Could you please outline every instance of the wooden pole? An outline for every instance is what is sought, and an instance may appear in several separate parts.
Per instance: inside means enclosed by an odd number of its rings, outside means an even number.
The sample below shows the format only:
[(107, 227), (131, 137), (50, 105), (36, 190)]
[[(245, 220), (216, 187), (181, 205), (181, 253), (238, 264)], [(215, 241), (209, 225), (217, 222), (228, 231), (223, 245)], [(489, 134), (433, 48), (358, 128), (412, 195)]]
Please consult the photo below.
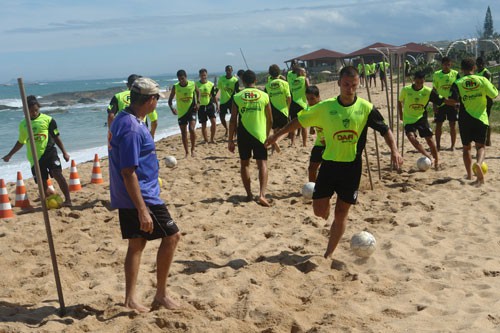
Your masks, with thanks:
[(33, 161), (36, 161), (34, 165), (40, 197), (41, 199), (42, 209), (50, 252), (59, 301), (60, 305), (60, 316), (65, 316), (66, 312), (62, 288), (59, 273), (56, 254), (52, 236), (51, 228), (45, 200), (45, 191), (42, 180), (34, 138), (28, 106), (23, 82), (22, 78), (18, 78), (18, 83), (22, 100), (27, 129), (28, 131)]
[[(402, 56), (403, 72), (403, 83), (402, 87), (404, 88), (406, 83), (406, 68), (405, 55), (403, 52)], [(402, 126), (401, 141), (401, 154), (402, 158), (404, 154), (404, 147), (405, 135), (405, 131), (404, 126)], [(398, 96), (398, 102), (399, 100), (399, 94)], [(398, 113), (398, 118), (399, 116), (399, 111)]]
[(399, 147), (400, 133), (400, 123), (399, 112), (397, 112), (397, 104), (399, 100), (400, 88), (401, 65), (401, 56), (400, 54), (396, 54), (397, 77), (396, 92), (396, 120), (397, 140), (397, 147)]
[[(376, 130), (373, 131), (374, 135), (375, 143), (377, 160), (377, 164), (378, 170), (379, 180), (381, 180), (381, 176), (380, 159), (378, 142)], [(368, 99), (370, 102), (371, 104), (371, 97), (370, 90), (368, 82), (366, 82), (366, 87)], [(364, 60), (361, 56), (361, 60), (363, 68), (365, 68), (365, 65)], [(366, 76), (366, 70), (365, 72), (365, 78)]]

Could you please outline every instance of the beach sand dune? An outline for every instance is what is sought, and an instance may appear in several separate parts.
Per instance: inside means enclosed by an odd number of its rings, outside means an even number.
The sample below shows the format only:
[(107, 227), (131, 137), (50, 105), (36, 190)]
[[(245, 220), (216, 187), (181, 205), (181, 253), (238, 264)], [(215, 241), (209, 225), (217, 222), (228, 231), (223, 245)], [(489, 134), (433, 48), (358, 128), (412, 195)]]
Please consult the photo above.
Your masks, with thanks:
[[(238, 156), (228, 152), (224, 138), (217, 136), (217, 144), (197, 145), (197, 157), (184, 160), (179, 136), (165, 138), (157, 145), (163, 183), (161, 196), (166, 202), (183, 235), (174, 259), (169, 280), (169, 293), (184, 306), (179, 310), (158, 309), (139, 315), (123, 307), (124, 293), (123, 261), (127, 242), (120, 239), (117, 211), (110, 210), (107, 159), (101, 161), (104, 185), (90, 184), (92, 162), (77, 165), (83, 189), (73, 194), (74, 207), (49, 211), (67, 312), (67, 316), (59, 317), (57, 295), (42, 214), (32, 179), (24, 180), (36, 211), (24, 212), (14, 208), (17, 217), (0, 222), (0, 332), (385, 332), (498, 332), (500, 328), (500, 236), (499, 213), (500, 161), (497, 148), (500, 136), (494, 135), (492, 148), (487, 149), (488, 172), (485, 186), (477, 187), (465, 178), (461, 151), (441, 151), (442, 170), (417, 171), (415, 163), (420, 156), (405, 140), (405, 164), (401, 173), (390, 170), (389, 151), (379, 135), (381, 175), (379, 180), (373, 135), (370, 129), (368, 148), (374, 190), (370, 185), (365, 167), (357, 206), (352, 207), (346, 232), (332, 259), (322, 258), (331, 222), (314, 217), (310, 203), (303, 201), (299, 190), (307, 180), (307, 166), (312, 139), (307, 147), (290, 148), (287, 140), (281, 142), (282, 153), (270, 155), (268, 195), (273, 207), (261, 207), (255, 202), (245, 202), (245, 193), (240, 179)], [(156, 242), (150, 242), (144, 252), (138, 286), (139, 295), (147, 305), (154, 297)], [(350, 236), (365, 229), (377, 238), (377, 251), (367, 259), (358, 258), (349, 249)], [(320, 85), (323, 98), (334, 96), (339, 90), (332, 83)], [(162, 158), (168, 155), (176, 156), (179, 164), (173, 170), (166, 167)], [(385, 95), (377, 91), (372, 96), (377, 106), (384, 110)], [(258, 190), (257, 168), (252, 161), (252, 183), (255, 194)], [(444, 133), (443, 148), (449, 147), (449, 135)], [(8, 184), (8, 191), (14, 196), (16, 184)]]

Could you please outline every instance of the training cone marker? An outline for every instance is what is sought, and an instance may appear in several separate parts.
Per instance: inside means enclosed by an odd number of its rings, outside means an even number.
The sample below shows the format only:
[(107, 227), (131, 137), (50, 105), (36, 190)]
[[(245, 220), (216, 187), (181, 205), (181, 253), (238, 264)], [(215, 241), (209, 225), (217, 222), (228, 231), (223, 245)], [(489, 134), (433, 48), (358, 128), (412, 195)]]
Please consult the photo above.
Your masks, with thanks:
[(5, 219), (14, 217), (14, 213), (13, 213), (10, 201), (5, 184), (4, 179), (0, 179), (0, 218), (1, 218)]
[(91, 183), (94, 184), (102, 184), (103, 182), (103, 180), (100, 166), (98, 154), (95, 154), (93, 166), (92, 170)]
[(31, 206), (27, 195), (25, 186), (23, 181), (21, 172), (19, 171), (18, 170), (17, 175), (16, 192), (15, 207), (24, 208), (31, 208)]
[(69, 190), (70, 192), (74, 192), (78, 191), (82, 189), (75, 161), (71, 160), (70, 176), (69, 185)]
[(54, 187), (50, 178), (48, 178), (47, 181), (47, 186), (48, 190), (50, 193), (54, 193), (56, 192)]

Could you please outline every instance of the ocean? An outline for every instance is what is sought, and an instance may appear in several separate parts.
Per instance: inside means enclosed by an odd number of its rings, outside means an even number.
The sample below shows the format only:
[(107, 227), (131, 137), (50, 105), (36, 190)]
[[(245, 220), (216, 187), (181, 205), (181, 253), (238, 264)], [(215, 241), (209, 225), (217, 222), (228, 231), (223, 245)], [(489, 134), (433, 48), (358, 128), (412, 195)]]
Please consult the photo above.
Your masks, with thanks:
[[(79, 103), (68, 106), (43, 106), (44, 98), (52, 94), (66, 92), (79, 92), (101, 90), (116, 87), (121, 87), (125, 90), (126, 79), (98, 79), (94, 80), (83, 80), (50, 82), (24, 83), (26, 95), (36, 95), (42, 105), (41, 112), (50, 114), (56, 121), (60, 132), (61, 139), (72, 159), (77, 163), (93, 160), (96, 153), (101, 157), (107, 156), (107, 107), (113, 95), (113, 93), (90, 104)], [(5, 156), (11, 149), (17, 141), (19, 124), (24, 116), (18, 83), (10, 85), (0, 85), (0, 129), (3, 137), (0, 143), (0, 157)], [(24, 179), (32, 177), (29, 164), (26, 157), (26, 146), (19, 150), (8, 163), (0, 159), (0, 178), (8, 182), (16, 181), (17, 171), (21, 171)], [(167, 99), (160, 99), (157, 107), (158, 117), (158, 126), (155, 136), (155, 141), (180, 132), (177, 123), (177, 117), (173, 115), (168, 107)], [(160, 85), (163, 91), (178, 81), (175, 75), (166, 75), (153, 77)], [(70, 162), (65, 162), (58, 148), (63, 169), (70, 167)], [(197, 78), (191, 76), (191, 80)]]

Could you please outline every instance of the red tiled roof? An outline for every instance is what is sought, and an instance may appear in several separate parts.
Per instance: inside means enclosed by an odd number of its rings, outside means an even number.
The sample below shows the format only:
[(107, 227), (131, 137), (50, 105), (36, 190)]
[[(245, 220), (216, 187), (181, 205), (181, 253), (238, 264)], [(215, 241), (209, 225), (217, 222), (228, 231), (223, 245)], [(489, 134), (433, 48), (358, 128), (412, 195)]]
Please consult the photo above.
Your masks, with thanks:
[(405, 52), (420, 53), (438, 53), (438, 52), (435, 48), (424, 45), (411, 42), (403, 45), (401, 46), (405, 46)]
[(396, 47), (396, 46), (389, 44), (388, 44), (377, 42), (366, 47), (353, 52), (346, 55), (346, 57), (351, 58), (358, 56), (375, 55), (380, 55), (380, 53), (374, 50), (371, 49), (374, 48), (387, 48)]
[(293, 60), (293, 59), (297, 59), (303, 61), (315, 60), (329, 58), (333, 58), (337, 59), (344, 58), (346, 55), (343, 53), (338, 52), (322, 48), (316, 51), (303, 55), (294, 58), (286, 61), (284, 62), (289, 62)]

